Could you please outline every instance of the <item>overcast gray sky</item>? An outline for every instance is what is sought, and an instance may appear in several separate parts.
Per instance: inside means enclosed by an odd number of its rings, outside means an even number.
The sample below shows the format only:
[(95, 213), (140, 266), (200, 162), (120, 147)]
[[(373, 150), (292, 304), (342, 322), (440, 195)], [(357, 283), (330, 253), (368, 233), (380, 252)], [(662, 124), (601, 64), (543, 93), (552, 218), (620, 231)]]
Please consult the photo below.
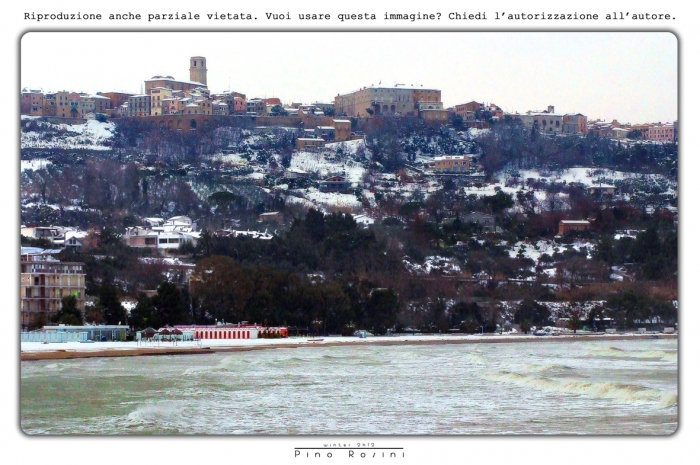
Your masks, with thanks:
[(445, 107), (473, 100), (496, 103), (507, 111), (541, 110), (552, 104), (558, 113), (580, 112), (592, 118), (634, 123), (677, 120), (678, 66), (676, 36), (663, 32), (518, 33), (412, 32), (333, 32), (171, 32), (33, 32), (23, 36), (21, 43), (21, 85), (52, 90), (140, 92), (144, 80), (157, 74), (170, 75), (177, 79), (189, 80), (189, 57), (199, 55), (207, 57), (209, 88), (216, 93), (231, 88), (252, 97), (279, 97), (285, 102), (332, 102), (335, 95), (373, 84), (412, 84), (441, 89)]

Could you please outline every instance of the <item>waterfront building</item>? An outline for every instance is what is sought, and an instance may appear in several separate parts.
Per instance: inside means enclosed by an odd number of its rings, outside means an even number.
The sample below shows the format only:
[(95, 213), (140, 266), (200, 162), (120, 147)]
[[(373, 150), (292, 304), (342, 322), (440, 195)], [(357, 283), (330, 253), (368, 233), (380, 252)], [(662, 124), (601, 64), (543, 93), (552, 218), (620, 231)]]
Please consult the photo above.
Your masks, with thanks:
[(77, 308), (83, 313), (85, 305), (85, 264), (78, 262), (63, 262), (54, 257), (61, 249), (46, 250), (30, 247), (22, 247), (21, 252), (20, 305), (21, 317), (21, 327), (27, 328), (36, 322), (47, 321), (61, 309), (61, 302), (64, 297), (72, 295), (76, 297)]

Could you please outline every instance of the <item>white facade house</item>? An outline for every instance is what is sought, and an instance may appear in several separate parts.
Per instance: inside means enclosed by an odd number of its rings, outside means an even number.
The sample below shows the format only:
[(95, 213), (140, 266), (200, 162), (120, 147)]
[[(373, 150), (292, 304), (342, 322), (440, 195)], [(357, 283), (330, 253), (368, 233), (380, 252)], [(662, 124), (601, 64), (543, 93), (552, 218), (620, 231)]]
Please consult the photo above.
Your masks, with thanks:
[(164, 220), (157, 218), (148, 218), (144, 219), (147, 226), (139, 226), (127, 228), (123, 237), (126, 243), (131, 247), (143, 247), (161, 249), (178, 249), (182, 244), (190, 242), (195, 246), (200, 236), (200, 232), (197, 230), (196, 223), (186, 216), (177, 216)]

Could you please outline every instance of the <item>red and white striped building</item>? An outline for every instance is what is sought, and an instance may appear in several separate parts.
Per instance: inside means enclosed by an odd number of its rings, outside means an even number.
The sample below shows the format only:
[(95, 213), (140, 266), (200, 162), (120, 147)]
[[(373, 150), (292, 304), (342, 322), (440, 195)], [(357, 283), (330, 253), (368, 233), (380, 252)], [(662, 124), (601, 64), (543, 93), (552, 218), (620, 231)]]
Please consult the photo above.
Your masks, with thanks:
[(177, 325), (174, 327), (182, 331), (189, 331), (194, 332), (194, 338), (203, 340), (212, 339), (255, 339), (263, 337), (267, 337), (284, 338), (288, 337), (288, 328), (284, 327), (268, 327), (252, 324), (226, 324), (222, 325)]

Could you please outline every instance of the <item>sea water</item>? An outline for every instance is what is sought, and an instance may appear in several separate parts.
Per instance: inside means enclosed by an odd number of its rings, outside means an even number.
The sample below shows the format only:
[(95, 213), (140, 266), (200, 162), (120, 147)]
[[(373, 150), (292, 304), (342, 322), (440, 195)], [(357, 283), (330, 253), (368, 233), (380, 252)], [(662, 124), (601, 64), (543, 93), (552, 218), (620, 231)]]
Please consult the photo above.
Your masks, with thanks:
[(21, 363), (21, 427), (27, 434), (159, 434), (284, 435), (391, 434), (395, 435), (532, 434), (672, 434), (678, 425), (677, 340), (671, 339), (625, 341), (532, 342), (508, 344), (461, 344), (384, 346), (305, 347), (200, 355), (189, 355), (34, 361)]

